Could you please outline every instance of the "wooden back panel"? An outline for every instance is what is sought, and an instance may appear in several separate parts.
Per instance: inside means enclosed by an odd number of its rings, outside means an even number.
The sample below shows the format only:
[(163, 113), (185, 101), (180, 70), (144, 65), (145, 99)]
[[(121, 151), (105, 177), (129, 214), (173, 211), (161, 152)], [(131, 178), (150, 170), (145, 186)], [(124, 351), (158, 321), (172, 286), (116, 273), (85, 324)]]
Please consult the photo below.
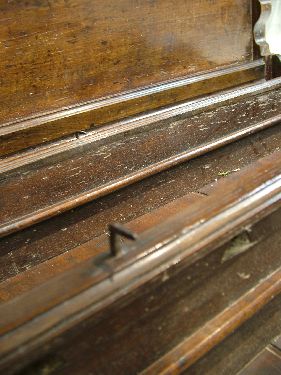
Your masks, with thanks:
[(0, 124), (60, 108), (157, 83), (240, 62), (252, 60), (252, 31), (251, 1), (247, 0), (142, 0), (102, 0), (28, 0), (24, 2), (1, 2), (0, 42)]

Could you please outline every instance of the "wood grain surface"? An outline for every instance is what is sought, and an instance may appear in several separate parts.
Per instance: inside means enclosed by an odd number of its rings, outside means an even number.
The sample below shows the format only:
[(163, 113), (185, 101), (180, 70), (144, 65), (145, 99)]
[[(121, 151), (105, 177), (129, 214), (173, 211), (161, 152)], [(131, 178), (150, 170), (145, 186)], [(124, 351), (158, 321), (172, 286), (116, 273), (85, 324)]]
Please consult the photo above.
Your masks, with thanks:
[(263, 60), (254, 60), (256, 61), (236, 65), (202, 74), (189, 77), (185, 77), (160, 84), (129, 91), (124, 93), (99, 100), (93, 100), (84, 104), (79, 103), (66, 109), (64, 108), (58, 110), (35, 115), (33, 117), (0, 125), (0, 155), (10, 154), (22, 149), (72, 134), (78, 137), (84, 134), (86, 130), (92, 129), (105, 124), (125, 118), (129, 116), (136, 115), (173, 104), (192, 99), (208, 94), (247, 83), (262, 79), (264, 76), (264, 64)]
[[(31, 350), (34, 344), (41, 355), (52, 348), (63, 360), (63, 373), (81, 373), (89, 372), (109, 374), (112, 369), (134, 373), (146, 367), (184, 340), (185, 336), (197, 331), (203, 343), (209, 336), (200, 336), (200, 327), (215, 317), (222, 326), (216, 325), (219, 341), (237, 327), (280, 292), (280, 261), (278, 245), (274, 238), (280, 238), (280, 205), (280, 152), (275, 154), (222, 181), (211, 194), (156, 228), (145, 231), (137, 245), (120, 258), (105, 259), (105, 263), (91, 260), (31, 291), (30, 295), (22, 295), (0, 307), (3, 319), (1, 326), (3, 334), (1, 341), (3, 351), (16, 350), (3, 359), (3, 364), (14, 357), (31, 360), (36, 353)], [(248, 242), (251, 246), (236, 254), (231, 260), (223, 262), (224, 255), (234, 243), (232, 238), (247, 228)], [(54, 338), (72, 324), (77, 326), (64, 335), (63, 342)], [(110, 361), (96, 361), (95, 357), (102, 358), (101, 353), (106, 348), (107, 357), (112, 356)], [(128, 284), (127, 297), (119, 299), (124, 293), (123, 283)], [(220, 312), (231, 315), (231, 320), (221, 318)], [(216, 345), (217, 341), (211, 337), (208, 345)], [(78, 349), (73, 345), (73, 341), (83, 343)], [(26, 341), (17, 355), (17, 346)], [(44, 340), (55, 339), (51, 346)], [(110, 275), (109, 283), (105, 280), (105, 275)], [(192, 358), (199, 358), (200, 350)], [(67, 298), (69, 303), (59, 303)], [(195, 228), (189, 232), (183, 228)], [(136, 349), (128, 351), (128, 345)], [(56, 324), (56, 330), (49, 329)], [(232, 306), (236, 312), (232, 316)], [(270, 252), (264, 251), (266, 245)], [(25, 362), (17, 361), (20, 366)], [(141, 288), (143, 282), (147, 288)], [(85, 322), (80, 326), (81, 318)], [(20, 310), (16, 308), (19, 303)]]
[[(28, 270), (37, 265), (53, 258), (65, 252), (65, 256), (77, 261), (93, 256), (93, 249), (92, 242), (97, 237), (107, 232), (108, 223), (118, 222), (125, 223), (174, 201), (186, 194), (199, 191), (203, 197), (210, 193), (201, 187), (207, 184), (212, 184), (217, 180), (224, 179), (223, 172), (230, 174), (257, 160), (278, 150), (281, 142), (281, 131), (277, 127), (273, 127), (236, 142), (205, 155), (153, 176), (81, 207), (75, 209), (4, 238), (0, 239), (0, 281), (4, 280)], [(54, 271), (56, 266), (49, 267)]]
[(275, 349), (270, 346), (268, 346), (252, 361), (238, 374), (241, 375), (281, 375), (281, 352)]
[(0, 100), (1, 104), (0, 123), (31, 115), (43, 111), (55, 109), (136, 88), (239, 62), (252, 60), (252, 35), (251, 2), (247, 0), (202, 0), (198, 1), (188, 0), (147, 0), (143, 1), (133, 0), (107, 0), (103, 1), (95, 0), (49, 0), (28, 0), (24, 2), (14, 1), (10, 2), (2, 1), (0, 5), (1, 18), (0, 27), (0, 58), (1, 83)]
[[(98, 198), (183, 162), (254, 133), (279, 123), (281, 119), (280, 109), (278, 104), (281, 92), (279, 89), (261, 93), (255, 96), (251, 96), (230, 102), (226, 105), (218, 106), (190, 118), (187, 112), (179, 116), (172, 116), (164, 121), (160, 122), (160, 117), (155, 116), (154, 121), (148, 127), (125, 132), (126, 136), (118, 134), (114, 137), (98, 140), (72, 150), (67, 154), (58, 155), (54, 163), (48, 159), (38, 163), (33, 163), (1, 176), (0, 186), (5, 197), (2, 201), (0, 236), (4, 236), (35, 224)], [(145, 120), (139, 119), (140, 124), (145, 125)]]

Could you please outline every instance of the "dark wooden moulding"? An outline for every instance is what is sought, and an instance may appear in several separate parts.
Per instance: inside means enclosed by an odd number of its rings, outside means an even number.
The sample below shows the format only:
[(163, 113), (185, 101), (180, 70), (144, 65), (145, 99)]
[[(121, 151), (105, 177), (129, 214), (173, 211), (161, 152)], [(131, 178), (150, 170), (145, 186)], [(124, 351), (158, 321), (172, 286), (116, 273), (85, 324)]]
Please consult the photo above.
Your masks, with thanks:
[(86, 130), (110, 123), (125, 118), (186, 100), (192, 99), (224, 89), (255, 81), (264, 77), (264, 62), (262, 59), (225, 68), (190, 77), (185, 77), (178, 80), (143, 88), (111, 97), (83, 104), (73, 106), (69, 108), (64, 108), (54, 112), (39, 115), (29, 118), (7, 123), (0, 125), (0, 156), (10, 154), (22, 149), (59, 138), (63, 136), (72, 135), (77, 138), (84, 134)]
[[(107, 248), (107, 237), (103, 239), (104, 247), (96, 248), (90, 241), (106, 232), (108, 224), (114, 222), (129, 223), (133, 225), (132, 229), (138, 232), (145, 226), (147, 228), (157, 224), (157, 215), (153, 215), (154, 220), (148, 218), (149, 213), (164, 207), (173, 207), (170, 213), (174, 213), (189, 204), (189, 200), (185, 200), (184, 196), (190, 193), (197, 198), (205, 198), (199, 191), (203, 185), (213, 183), (228, 174), (232, 173), (255, 161), (280, 149), (281, 137), (280, 127), (276, 125), (235, 142), (157, 174), (73, 210), (69, 211), (21, 231), (5, 237), (0, 240), (0, 277), (1, 281), (17, 275), (14, 285), (3, 283), (1, 289), (1, 300), (5, 301), (10, 296), (26, 290), (26, 286), (33, 286), (37, 283), (59, 273), (76, 263), (91, 258), (97, 253), (93, 249), (93, 245), (98, 251)], [(137, 225), (133, 224), (137, 219)], [(174, 201), (179, 203), (174, 205)], [(163, 213), (159, 216), (163, 218)]]
[(2, 22), (0, 26), (0, 52), (1, 56), (0, 71), (0, 155), (7, 154), (28, 147), (144, 112), (263, 78), (264, 65), (253, 42), (252, 25), (257, 17), (258, 1), (240, 0), (199, 1), (186, 0), (154, 1), (146, 0), (139, 2), (124, 0), (117, 2), (113, 0), (95, 1), (86, 0), (56, 1), (44, 2), (6, 3), (1, 5)]
[[(52, 230), (49, 217), (70, 229), (76, 218), (73, 209), (86, 203), (94, 204), (101, 197), (115, 200), (125, 186), (134, 193), (137, 180), (142, 187), (149, 178), (157, 184), (157, 176), (176, 176), (187, 167), (195, 180), (201, 172), (198, 167), (212, 164), (209, 178), (201, 178), (199, 185), (188, 183), (191, 194), (174, 200), (169, 207), (162, 206), (128, 225), (130, 229), (141, 232), (136, 242), (124, 244), (125, 254), (112, 258), (109, 254), (106, 236), (93, 231), (91, 242), (82, 244), (81, 236), (68, 254), (61, 248), (61, 255), (21, 272), (7, 273), (0, 285), (1, 353), (0, 368), (5, 374), (21, 372), (25, 374), (48, 371), (54, 374), (74, 374), (91, 372), (95, 374), (174, 373), (200, 371), (204, 357), (212, 355), (212, 348), (219, 350), (224, 341), (244, 323), (255, 325), (260, 311), (265, 314), (273, 298), (277, 299), (281, 290), (279, 253), (280, 231), (281, 158), (278, 152), (217, 183), (202, 187), (204, 183), (238, 170), (261, 156), (270, 154), (280, 147), (280, 79), (260, 82), (198, 100), (193, 103), (185, 103), (122, 122), (73, 140), (63, 140), (2, 159), (3, 221), (1, 247), (2, 263), (16, 260), (18, 241), (30, 242), (30, 231), (46, 230), (45, 242), (56, 236), (55, 224)], [(245, 357), (234, 369), (246, 364), (250, 357)], [(32, 255), (33, 239), (28, 253), (23, 258)], [(250, 141), (252, 152), (246, 151)], [(80, 258), (76, 266), (75, 255)], [(83, 264), (83, 255), (88, 261)], [(168, 217), (180, 211), (175, 217)]]
[[(259, 16), (259, 1), (237, 0), (118, 1), (46, 1), (4, 2), (0, 8), (6, 22), (0, 24), (0, 103), (0, 238), (0, 374), (43, 374), (145, 374), (234, 374), (241, 369), (270, 343), (270, 349), (279, 350), (280, 340), (271, 341), (280, 330), (281, 276), (280, 244), (281, 240), (281, 88), (280, 67), (273, 57), (261, 59), (252, 35), (252, 28)], [(115, 221), (125, 223), (116, 236)], [(119, 232), (127, 234), (131, 239), (124, 239)]]
[[(25, 366), (29, 362), (41, 358), (35, 365), (42, 369), (52, 367), (52, 373), (125, 373), (179, 373), (190, 366), (256, 313), (281, 292), (279, 247), (280, 241), (281, 164), (280, 152), (276, 152), (241, 171), (220, 181), (215, 186), (208, 186), (200, 190), (204, 197), (173, 217), (153, 228), (144, 231), (134, 243), (124, 243), (125, 254), (112, 258), (105, 253), (11, 300), (0, 306), (1, 326), (1, 369), (8, 374)], [(98, 240), (96, 246), (101, 246)]]
[(4, 236), (42, 221), (108, 194), (152, 175), (240, 139), (280, 123), (281, 115), (279, 101), (281, 79), (277, 78), (274, 80), (260, 83), (222, 93), (193, 102), (154, 112), (148, 115), (124, 121), (97, 132), (90, 133), (79, 140), (63, 142), (7, 158), (0, 162), (1, 180), (2, 201), (1, 214), (0, 236)]

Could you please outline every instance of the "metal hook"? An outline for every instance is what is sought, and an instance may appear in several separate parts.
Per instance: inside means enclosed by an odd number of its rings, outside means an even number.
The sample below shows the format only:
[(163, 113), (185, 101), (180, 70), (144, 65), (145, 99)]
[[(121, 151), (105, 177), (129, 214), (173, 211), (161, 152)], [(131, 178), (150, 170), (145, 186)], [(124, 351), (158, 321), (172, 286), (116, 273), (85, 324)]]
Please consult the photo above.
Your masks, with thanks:
[(125, 227), (120, 224), (114, 223), (115, 224), (110, 224), (108, 228), (109, 229), (110, 239), (110, 248), (111, 254), (112, 256), (116, 256), (122, 253), (122, 248), (119, 236), (127, 238), (125, 239), (135, 240), (137, 239), (137, 235)]

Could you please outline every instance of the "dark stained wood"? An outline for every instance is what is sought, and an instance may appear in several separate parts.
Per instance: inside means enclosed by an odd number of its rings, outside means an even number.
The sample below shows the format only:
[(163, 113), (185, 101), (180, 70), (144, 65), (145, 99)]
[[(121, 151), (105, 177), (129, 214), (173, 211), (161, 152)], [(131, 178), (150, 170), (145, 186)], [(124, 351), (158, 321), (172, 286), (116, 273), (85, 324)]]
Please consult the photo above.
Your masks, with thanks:
[[(87, 332), (85, 336), (79, 327), (74, 336), (66, 337), (62, 347), (58, 352), (55, 342), (53, 348), (62, 362), (63, 368), (59, 367), (58, 373), (82, 374), (90, 370), (95, 374), (103, 373), (108, 374), (113, 368), (121, 374), (123, 370), (132, 373), (137, 373), (137, 366), (143, 366), (152, 356), (156, 357), (167, 348), (177, 344), (188, 332), (192, 333), (204, 320), (224, 306), (228, 306), (230, 300), (244, 291), (251, 289), (257, 279), (264, 281), (264, 272), (270, 272), (273, 266), (272, 262), (274, 258), (274, 266), (280, 263), (278, 255), (278, 246), (270, 247), (270, 258), (262, 249), (275, 239), (280, 238), (280, 232), (264, 220), (257, 228), (253, 229), (253, 240), (260, 243), (257, 249), (252, 248), (250, 252), (244, 253), (242, 258), (238, 256), (226, 268), (221, 262), (222, 254), (227, 250), (225, 246), (214, 254), (195, 263), (188, 269), (183, 269), (177, 277), (177, 284), (173, 283), (175, 272), (166, 272), (166, 282), (162, 281), (155, 291), (145, 289), (141, 298), (136, 305), (138, 320), (135, 314), (127, 305), (126, 301), (122, 302), (120, 314), (114, 309), (111, 316), (103, 312), (104, 323), (87, 322), (83, 325)], [(71, 342), (83, 342), (83, 349), (80, 353)], [(103, 346), (106, 347), (107, 361), (103, 363), (95, 359), (104, 356)], [(265, 293), (270, 293), (270, 288), (274, 287), (271, 279), (265, 289)], [(265, 237), (266, 231), (261, 235), (260, 231), (265, 225), (269, 231)], [(123, 352), (129, 344), (130, 351)], [(73, 365), (70, 358), (75, 358)], [(128, 323), (130, 328), (125, 329)], [(250, 273), (250, 277), (244, 277)], [(172, 299), (168, 303), (168, 297)]]
[(281, 294), (265, 306), (263, 309), (224, 340), (216, 347), (211, 350), (207, 355), (203, 357), (192, 366), (182, 373), (185, 375), (199, 375), (203, 374), (214, 375), (219, 375), (237, 374), (270, 343), (272, 339), (276, 336), (276, 332), (280, 332), (280, 325), (281, 311), (280, 312)]
[[(197, 369), (194, 365), (183, 373), (187, 375), (199, 375), (203, 374), (218, 375), (236, 374), (237, 370), (242, 368), (243, 364), (247, 363), (252, 356), (259, 352), (274, 334), (279, 327), (280, 317), (278, 302), (280, 303), (281, 298), (277, 297), (251, 319), (244, 324), (217, 347), (211, 351), (208, 357), (208, 362), (205, 367), (202, 366)], [(27, 375), (32, 374), (31, 368), (32, 369), (36, 368), (37, 372), (52, 363), (57, 363), (57, 373), (63, 370), (65, 365), (66, 357), (52, 353), (51, 355), (43, 356), (40, 361), (36, 362), (30, 368), (25, 368), (22, 374)], [(226, 341), (233, 341), (227, 345), (227, 352), (221, 352), (222, 347)], [(215, 351), (217, 355), (214, 359), (212, 357), (212, 356)], [(239, 359), (242, 359), (242, 363), (239, 363)], [(223, 362), (225, 366), (219, 366)], [(246, 337), (250, 338), (245, 342)], [(239, 346), (241, 347), (241, 351), (238, 350)], [(260, 329), (262, 325), (265, 329)]]
[[(108, 234), (103, 234), (88, 242), (49, 260), (18, 274), (17, 276), (9, 278), (0, 284), (0, 301), (3, 302), (14, 298), (18, 295), (26, 292), (48, 280), (51, 277), (58, 275), (68, 269), (103, 252), (107, 251), (108, 247)], [(204, 195), (197, 193), (190, 193), (139, 217), (131, 221), (126, 223), (126, 227), (137, 233), (141, 233), (150, 228), (156, 226), (182, 210), (187, 209), (190, 205), (198, 200), (205, 199)]]
[[(260, 16), (261, 10), (261, 8), (259, 0), (251, 0), (252, 2), (252, 27), (254, 30), (254, 27)], [(255, 59), (257, 59), (261, 57), (260, 51), (260, 47), (253, 41), (253, 55)]]
[(142, 2), (127, 0), (117, 3), (111, 0), (104, 3), (84, 1), (38, 3), (26, 2), (24, 6), (12, 3), (2, 6), (2, 13), (8, 22), (0, 24), (0, 39), (2, 35), (2, 71), (0, 99), (0, 155), (4, 155), (67, 135), (150, 110), (259, 79), (264, 76), (262, 61), (251, 61), (256, 57), (251, 30), (257, 6), (246, 0), (240, 0), (235, 3), (229, 0), (221, 0), (214, 3), (206, 0), (196, 3), (190, 0)]
[[(170, 215), (179, 207), (184, 208), (189, 203), (192, 196), (204, 198), (206, 193), (210, 194), (210, 188), (202, 188), (201, 184), (211, 183), (216, 180), (222, 178), (224, 171), (228, 175), (240, 169), (247, 164), (278, 149), (281, 141), (281, 133), (277, 138), (278, 128), (268, 130), (251, 138), (245, 140), (208, 155), (203, 158), (194, 160), (188, 164), (188, 169), (184, 165), (177, 171), (170, 170), (163, 175), (154, 176), (150, 178), (151, 182), (141, 183), (115, 195), (109, 196), (102, 201), (98, 201), (86, 206), (81, 210), (69, 213), (55, 219), (52, 223), (46, 222), (28, 230), (0, 241), (0, 270), (0, 280), (9, 279), (0, 284), (0, 300), (7, 300), (14, 293), (25, 290), (72, 266), (96, 255), (96, 250), (100, 253), (106, 249), (108, 244), (107, 235), (99, 235), (107, 230), (107, 223), (112, 222), (126, 222), (126, 226), (137, 232), (143, 231), (144, 226), (148, 229), (166, 217), (165, 212)], [(180, 195), (192, 190), (202, 192), (200, 195), (192, 193), (190, 198)], [(97, 238), (89, 241), (92, 236)], [(217, 184), (212, 184), (214, 189)], [(99, 244), (97, 250), (95, 244)], [(152, 210), (150, 214), (146, 212)]]
[[(1, 189), (5, 197), (0, 214), (1, 218), (0, 235), (4, 236), (22, 229), (110, 193), (142, 179), (217, 148), (237, 140), (248, 135), (279, 123), (281, 119), (280, 109), (278, 102), (280, 95), (280, 90), (274, 90), (246, 99), (242, 99), (200, 114), (191, 118), (186, 113), (162, 122), (156, 115), (154, 128), (150, 118), (150, 124), (145, 131), (142, 127), (131, 132), (126, 132), (126, 138), (123, 142), (119, 134), (108, 139), (85, 143), (85, 147), (78, 147), (67, 154), (63, 154), (56, 163), (50, 164), (49, 160), (37, 164), (33, 163), (28, 167), (2, 177)], [(161, 147), (158, 146), (161, 139)], [(20, 183), (21, 189), (18, 189)]]
[[(202, 187), (206, 184), (216, 185), (215, 181), (225, 178), (223, 172), (229, 175), (260, 158), (272, 153), (280, 148), (281, 140), (281, 128), (277, 126), (263, 131), (212, 152), (154, 176), (100, 199), (56, 217), (51, 220), (40, 223), (21, 232), (16, 233), (0, 240), (0, 279), (4, 280), (29, 269), (40, 263), (66, 252), (65, 256), (75, 253), (75, 259), (79, 258), (83, 259), (83, 255), (93, 256), (93, 247), (90, 240), (106, 232), (108, 223), (113, 222), (125, 223), (178, 199), (187, 193), (199, 191), (205, 196), (206, 192)], [(84, 251), (77, 250), (85, 243)]]
[[(259, 280), (266, 283), (262, 288), (267, 296), (261, 299), (264, 303), (274, 295), (275, 286), (280, 285), (280, 277), (273, 282), (265, 282), (266, 278), (280, 267), (280, 257), (277, 237), (280, 236), (280, 210), (274, 212), (280, 204), (280, 187), (278, 170), (280, 174), (280, 152), (235, 175), (229, 176), (218, 184), (216, 191), (201, 203), (196, 203), (187, 211), (161, 225), (156, 231), (150, 230), (145, 232), (134, 251), (134, 245), (128, 253), (120, 258), (109, 260), (95, 273), (93, 261), (82, 267), (78, 273), (72, 272), (34, 290), (30, 294), (21, 296), (1, 306), (1, 316), (6, 320), (1, 323), (2, 333), (9, 330), (9, 336), (2, 336), (2, 351), (17, 347), (20, 340), (27, 340), (27, 335), (35, 336), (43, 329), (45, 333), (39, 340), (45, 340), (48, 327), (63, 317), (55, 335), (73, 324), (74, 315), (78, 307), (84, 312), (77, 315), (76, 323), (87, 316), (93, 315), (94, 307), (99, 309), (106, 306), (106, 301), (111, 304), (114, 300), (112, 295), (109, 300), (101, 299), (101, 293), (105, 293), (107, 299), (109, 291), (100, 289), (103, 274), (109, 273), (110, 277), (109, 289), (118, 286), (120, 296), (124, 296), (119, 278), (125, 271), (126, 277), (133, 278), (126, 289), (127, 294), (135, 286), (139, 292), (141, 283), (155, 278), (156, 285), (162, 285), (164, 289), (162, 295), (157, 289), (152, 292), (153, 301), (163, 314), (157, 314), (153, 307), (148, 310), (151, 317), (165, 320), (151, 325), (150, 319), (146, 320), (146, 326), (150, 333), (153, 326), (156, 335), (144, 335), (145, 322), (134, 317), (142, 317), (140, 306), (136, 305), (136, 311), (115, 313), (109, 320), (103, 309), (102, 316), (107, 328), (103, 325), (97, 326), (89, 322), (66, 338), (63, 349), (67, 353), (65, 342), (69, 345), (69, 357), (74, 363), (67, 362), (65, 371), (77, 371), (78, 366), (83, 373), (91, 369), (97, 373), (108, 373), (107, 364), (118, 373), (121, 366), (126, 364), (128, 373), (132, 373), (147, 366), (159, 357), (160, 346), (154, 346), (154, 350), (148, 349), (153, 337), (161, 345), (162, 355), (178, 344), (189, 331), (183, 329), (183, 323), (189, 324), (192, 330), (196, 329), (196, 325), (192, 319), (210, 319), (211, 310), (216, 316), (221, 310), (212, 310), (210, 301), (213, 301), (215, 309), (224, 309), (237, 299), (237, 293), (253, 292), (253, 288)], [(183, 297), (164, 288), (173, 286), (180, 293), (187, 291), (188, 311), (180, 304), (178, 313), (191, 313), (190, 318), (181, 319), (175, 314), (175, 320), (167, 320), (163, 311), (175, 312), (159, 304), (159, 299), (164, 304), (168, 296), (178, 296), (180, 302)], [(206, 299), (199, 315), (191, 307), (190, 285), (186, 280), (187, 271), (185, 267), (189, 267), (196, 276), (201, 288), (213, 288), (214, 297), (209, 300), (210, 293), (196, 290), (194, 308), (198, 312), (197, 298), (205, 295)], [(224, 255), (234, 243), (229, 243), (217, 251), (213, 252), (223, 242), (230, 240), (244, 228), (249, 228), (250, 222), (253, 229), (248, 231), (247, 249), (243, 245), (243, 252), (239, 251), (232, 259), (225, 261)], [(202, 266), (207, 267), (213, 263), (206, 256), (215, 256), (217, 266), (226, 272), (220, 272), (211, 266), (208, 274), (214, 278), (203, 284), (201, 277), (206, 277), (206, 272), (200, 272), (194, 263), (202, 261)], [(91, 352), (91, 358), (100, 358), (100, 353), (93, 354), (93, 350), (105, 350), (113, 356), (112, 361), (102, 362), (89, 362), (88, 356)], [(123, 352), (129, 340), (140, 349), (139, 354), (129, 361)], [(80, 342), (84, 330), (88, 331), (86, 337), (88, 344), (84, 344), (82, 352), (75, 350), (71, 341)], [(136, 324), (139, 328), (127, 335), (127, 328), (120, 331), (120, 327), (126, 327), (125, 321)], [(68, 291), (77, 295), (66, 304), (58, 304), (62, 299), (69, 298)], [(173, 326), (176, 321), (180, 330), (171, 331), (167, 327), (168, 322)], [(100, 338), (102, 331), (106, 341), (98, 345), (92, 341)], [(113, 335), (115, 329), (122, 333), (125, 345), (121, 346), (120, 335)], [(143, 266), (140, 275), (143, 281), (137, 280), (138, 264)], [(98, 288), (87, 289), (95, 280), (99, 282)], [(145, 305), (150, 299), (146, 293), (151, 289), (146, 287), (144, 299)], [(134, 294), (128, 299), (120, 303), (125, 309)], [(147, 249), (156, 249), (160, 252), (157, 257)], [(133, 264), (133, 274), (128, 274), (126, 269)], [(172, 279), (180, 274), (177, 285), (172, 283)], [(52, 306), (57, 305), (44, 316), (43, 311)], [(195, 232), (188, 233), (184, 228), (195, 228)], [(53, 351), (62, 340), (52, 343)], [(176, 238), (174, 245), (170, 245), (169, 238)], [(35, 321), (30, 320), (34, 313), (39, 317)], [(264, 216), (266, 221), (254, 224)], [(95, 327), (90, 335), (89, 324)], [(253, 302), (259, 304), (258, 300), (250, 299), (249, 303)], [(20, 350), (22, 356), (28, 346)], [(216, 300), (217, 292), (223, 299)], [(224, 288), (222, 295), (219, 291), (223, 284)], [(10, 331), (16, 325), (20, 327), (14, 331)], [(16, 303), (21, 306), (20, 312), (16, 307)], [(253, 262), (253, 258), (259, 262), (259, 266)], [(175, 233), (181, 233), (179, 238), (175, 237)], [(77, 296), (80, 287), (84, 290)], [(143, 353), (142, 348), (146, 348), (148, 352)], [(161, 264), (159, 270), (155, 262)], [(23, 325), (23, 319), (27, 319), (27, 323)], [(173, 331), (173, 341), (169, 336)], [(167, 346), (163, 346), (165, 336)], [(48, 335), (55, 334), (51, 329)], [(102, 261), (97, 259), (96, 266)], [(83, 285), (78, 285), (84, 278)], [(100, 302), (93, 306), (95, 300)], [(271, 223), (279, 223), (277, 227)], [(277, 245), (269, 246), (270, 242)], [(172, 302), (170, 308), (175, 308)], [(71, 312), (71, 318), (66, 317)], [(17, 361), (19, 365), (25, 362)], [(265, 247), (270, 250), (264, 252)], [(196, 228), (195, 223), (200, 223)], [(41, 345), (40, 351), (44, 350)]]
[(250, 364), (239, 373), (239, 375), (281, 375), (281, 354), (274, 350), (269, 347), (261, 352)]
[[(200, 375), (204, 374), (213, 375), (221, 375), (236, 374), (252, 357), (257, 355), (271, 339), (279, 328), (281, 313), (279, 308), (281, 300), (281, 295), (268, 304), (250, 320), (246, 322), (237, 330), (198, 362), (195, 365), (183, 372), (184, 375)], [(64, 367), (64, 358), (53, 353), (44, 357), (40, 360), (25, 368), (19, 375), (31, 375), (43, 372), (43, 370), (52, 368), (58, 372)]]
[[(10, 154), (16, 151), (83, 130), (84, 131), (94, 127), (124, 118), (168, 105), (215, 92), (224, 89), (257, 80), (264, 76), (264, 64), (262, 60), (256, 61), (204, 74), (138, 90), (133, 92), (81, 105), (68, 109), (12, 123), (4, 124), (0, 128), (0, 155)], [(82, 133), (77, 133), (76, 137), (80, 137)]]
[[(280, 333), (281, 269), (280, 245), (281, 241), (281, 76), (280, 63), (274, 58), (261, 60), (259, 49), (253, 41), (252, 28), (259, 16), (259, 0), (123, 0), (119, 1), (107, 0), (28, 0), (24, 2), (11, 1), (0, 4), (0, 187), (0, 371), (6, 375), (72, 375), (153, 374), (230, 375), (242, 369), (250, 374), (254, 366), (262, 373), (280, 372), (276, 357), (281, 357), (281, 342), (275, 335)], [(111, 223), (125, 224), (125, 233), (135, 232), (129, 239), (119, 234), (120, 253), (112, 252)], [(251, 361), (265, 346), (267, 350)]]
[[(142, 372), (143, 375), (147, 375), (162, 374), (160, 375), (179, 374), (189, 367), (232, 332), (241, 324), (252, 316), (269, 301), (281, 292), (281, 268), (262, 282), (243, 296), (233, 304), (228, 307), (220, 314), (211, 320), (205, 325), (181, 343), (170, 352), (160, 359), (150, 367)], [(267, 370), (275, 368), (276, 361), (272, 366), (266, 366), (267, 372), (262, 371), (258, 372), (250, 371), (242, 372), (243, 375), (257, 374), (263, 375), (276, 374)], [(278, 364), (280, 368), (276, 373), (281, 374), (281, 357), (277, 356), (279, 360)], [(273, 359), (269, 358), (268, 363)], [(264, 362), (264, 358), (260, 360)], [(256, 369), (255, 366), (252, 370)]]
[(271, 80), (273, 79), (281, 76), (281, 64), (280, 60), (278, 56), (272, 56), (270, 55), (265, 57), (265, 77), (267, 80)]
[(191, 0), (149, 1), (124, 0), (120, 1), (106, 0), (102, 2), (96, 0), (44, 1), (29, 0), (25, 2), (3, 2), (0, 9), (2, 21), (0, 25), (1, 52), (1, 119), (2, 123), (48, 110), (55, 109), (156, 83), (239, 62), (252, 61), (252, 34), (251, 3), (247, 0), (223, 0), (217, 1), (203, 0), (196, 2)]
[(281, 62), (278, 56), (272, 56), (272, 74), (273, 78), (276, 78), (281, 76)]
[[(266, 82), (262, 81), (230, 90), (219, 92), (219, 93), (203, 97), (194, 101), (183, 103), (147, 113), (136, 117), (123, 120), (86, 133), (64, 138), (46, 145), (42, 145), (33, 149), (23, 151), (0, 159), (1, 167), (0, 172), (6, 172), (18, 168), (24, 165), (30, 164), (72, 150), (74, 150), (82, 146), (89, 146), (89, 144), (102, 140), (114, 140), (115, 136), (119, 137), (129, 135), (135, 131), (139, 132), (161, 127), (161, 122), (165, 120), (168, 122), (162, 125), (167, 126), (171, 121), (181, 119), (189, 118), (206, 111), (214, 110), (220, 106), (224, 108), (229, 104), (234, 104), (237, 102), (244, 102), (248, 99), (261, 93), (266, 94), (268, 91), (279, 90), (281, 86), (281, 79), (277, 79)], [(198, 138), (201, 133), (200, 129), (195, 128)], [(249, 113), (254, 117), (256, 113)]]

